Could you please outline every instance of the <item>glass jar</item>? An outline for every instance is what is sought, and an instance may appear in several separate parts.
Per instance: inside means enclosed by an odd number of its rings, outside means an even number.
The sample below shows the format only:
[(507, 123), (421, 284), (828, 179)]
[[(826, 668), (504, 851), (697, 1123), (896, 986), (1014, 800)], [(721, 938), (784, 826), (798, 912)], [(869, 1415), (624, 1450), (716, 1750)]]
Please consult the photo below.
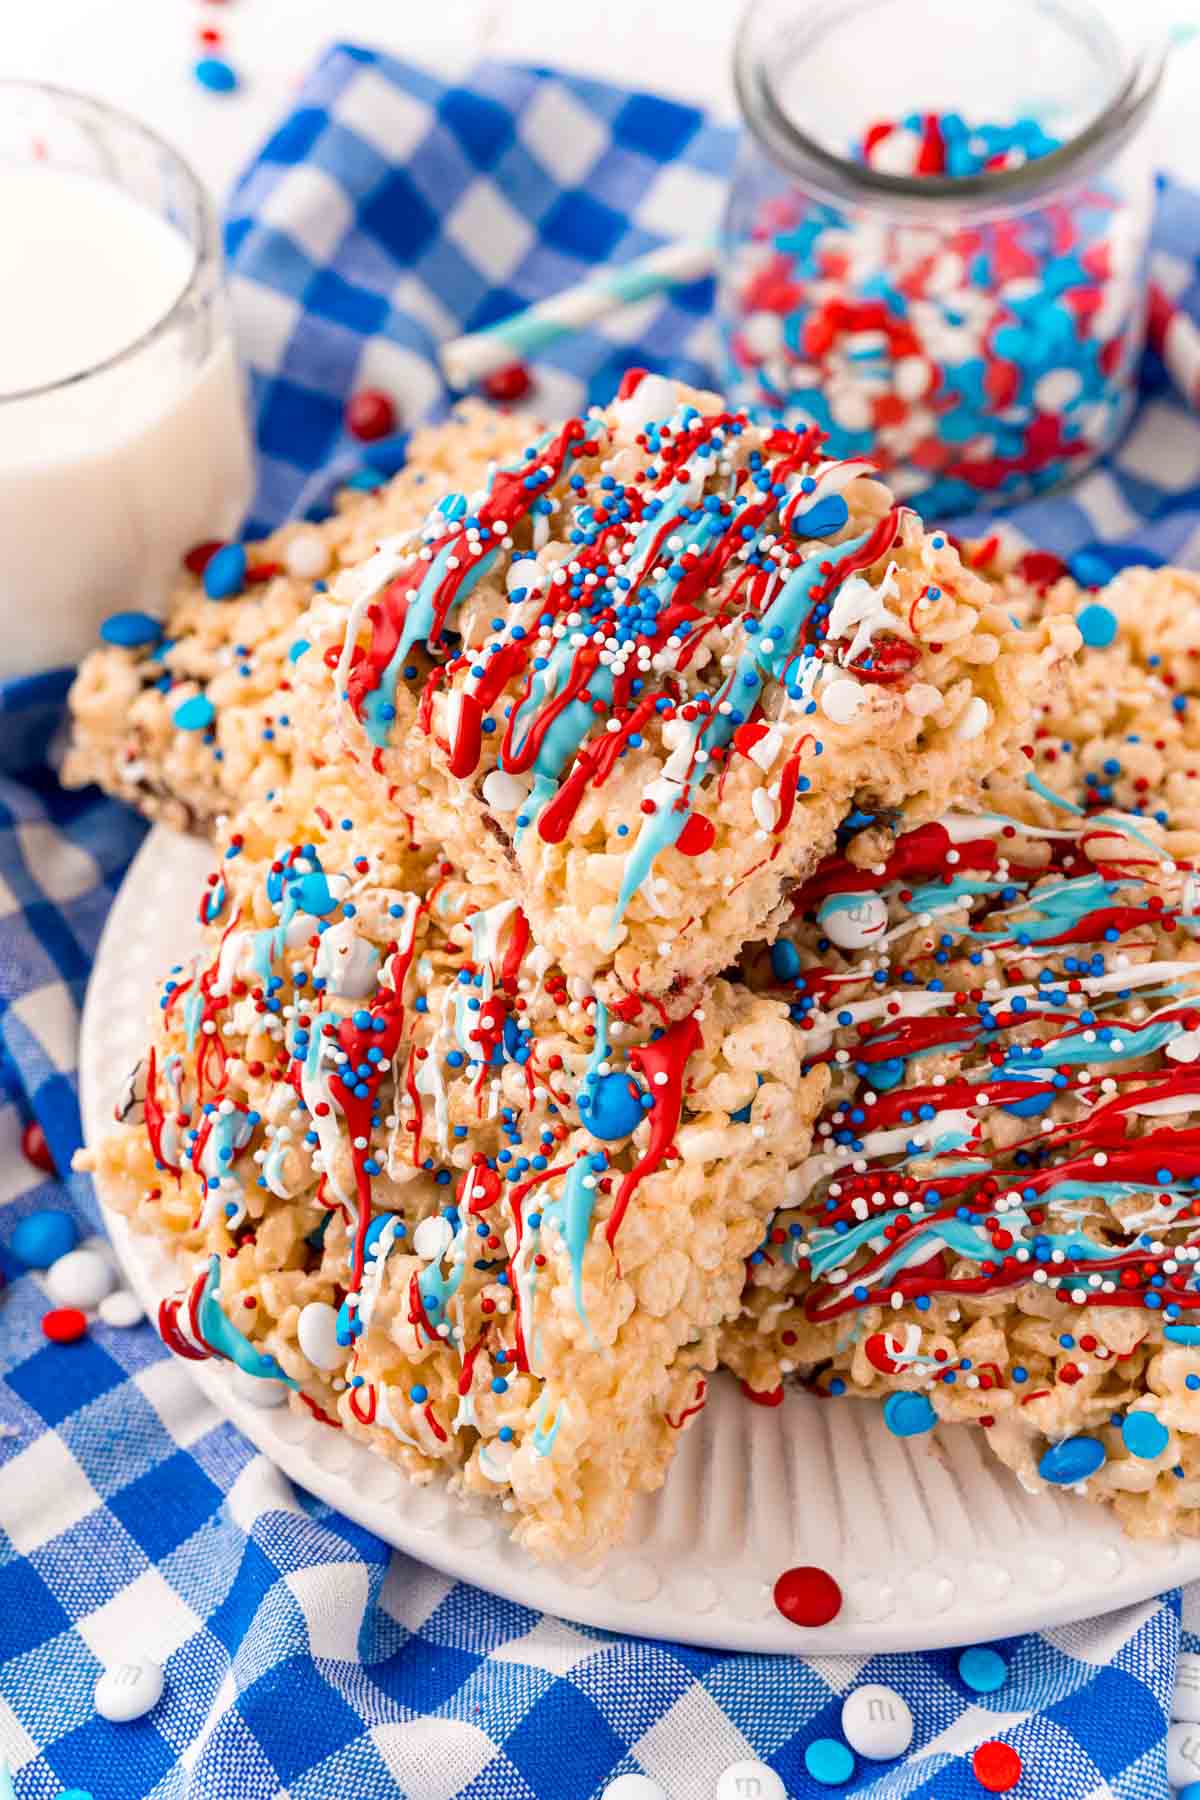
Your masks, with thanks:
[(1071, 479), (1112, 446), (1130, 418), (1145, 333), (1146, 260), (1154, 187), (1145, 123), (1162, 75), (1164, 41), (1122, 0), (754, 0), (743, 19), (735, 51), (735, 81), (746, 125), (726, 213), (718, 304), (726, 392), (758, 415), (823, 429), (830, 455), (873, 459), (898, 495), (942, 517), (1018, 500)]

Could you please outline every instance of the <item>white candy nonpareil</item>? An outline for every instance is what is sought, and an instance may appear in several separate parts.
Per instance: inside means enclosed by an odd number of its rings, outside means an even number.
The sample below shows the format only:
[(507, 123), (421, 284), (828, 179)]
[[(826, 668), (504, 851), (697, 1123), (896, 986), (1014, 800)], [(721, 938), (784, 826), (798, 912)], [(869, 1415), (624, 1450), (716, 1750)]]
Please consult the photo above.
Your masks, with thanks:
[(818, 908), (817, 917), (821, 930), (838, 947), (846, 949), (860, 949), (880, 938), (886, 930), (888, 919), (886, 904), (880, 895), (869, 889), (829, 896)]
[(94, 1692), (94, 1704), (97, 1714), (111, 1722), (128, 1722), (144, 1716), (154, 1708), (162, 1694), (164, 1680), (162, 1668), (148, 1658), (140, 1658), (134, 1661), (113, 1665), (105, 1670), (97, 1682)]
[(909, 1706), (899, 1693), (883, 1684), (869, 1684), (852, 1692), (844, 1702), (841, 1715), (841, 1730), (852, 1749), (865, 1758), (876, 1761), (889, 1761), (904, 1755), (910, 1746), (914, 1735), (914, 1722)]
[(328, 1371), (342, 1364), (346, 1359), (348, 1351), (338, 1344), (336, 1334), (337, 1314), (333, 1306), (326, 1302), (315, 1301), (306, 1304), (300, 1313), (297, 1325), (297, 1335), (301, 1351), (317, 1368)]
[(1180, 1652), (1177, 1661), (1175, 1687), (1170, 1710), (1171, 1720), (1200, 1724), (1200, 1654), (1192, 1652)]
[(787, 1792), (779, 1775), (765, 1765), (754, 1761), (742, 1761), (726, 1769), (718, 1780), (716, 1800), (788, 1800)]
[(114, 1270), (107, 1258), (97, 1251), (81, 1247), (61, 1257), (51, 1265), (45, 1277), (48, 1294), (56, 1306), (76, 1308), (86, 1311), (94, 1309), (116, 1286), (117, 1278)]

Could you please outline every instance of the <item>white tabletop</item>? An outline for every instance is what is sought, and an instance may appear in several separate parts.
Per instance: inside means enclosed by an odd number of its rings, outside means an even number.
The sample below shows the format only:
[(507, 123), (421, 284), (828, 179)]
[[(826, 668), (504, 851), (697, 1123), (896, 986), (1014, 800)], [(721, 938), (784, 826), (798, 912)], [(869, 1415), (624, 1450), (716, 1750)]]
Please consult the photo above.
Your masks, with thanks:
[[(737, 6), (691, 0), (606, 0), (602, 8), (570, 0), (376, 0), (156, 0), (28, 0), (6, 9), (0, 51), (0, 76), (48, 81), (89, 92), (142, 118), (184, 153), (219, 198), (289, 104), (292, 91), (323, 49), (335, 38), (383, 50), (451, 73), (485, 54), (568, 68), (648, 87), (733, 114), (728, 68)], [(212, 96), (191, 77), (200, 25), (216, 26), (225, 35), (224, 53), (244, 80), (232, 96)]]
[[(573, 69), (666, 93), (735, 116), (729, 68), (741, 0), (539, 0), (277, 0), (118, 0), (9, 0), (0, 41), (0, 76), (50, 81), (92, 93), (133, 113), (158, 130), (188, 157), (219, 199), (288, 105), (295, 86), (329, 42), (338, 39), (386, 50), (442, 72), (453, 72), (486, 55)], [(1176, 169), (1186, 166), (1191, 146), (1200, 148), (1199, 47), (1177, 56), (1158, 117), (1163, 153)], [(214, 97), (191, 79), (200, 25), (215, 25), (226, 35), (225, 53), (244, 81), (235, 95)], [(1193, 0), (1162, 0), (1169, 14), (1190, 19)]]

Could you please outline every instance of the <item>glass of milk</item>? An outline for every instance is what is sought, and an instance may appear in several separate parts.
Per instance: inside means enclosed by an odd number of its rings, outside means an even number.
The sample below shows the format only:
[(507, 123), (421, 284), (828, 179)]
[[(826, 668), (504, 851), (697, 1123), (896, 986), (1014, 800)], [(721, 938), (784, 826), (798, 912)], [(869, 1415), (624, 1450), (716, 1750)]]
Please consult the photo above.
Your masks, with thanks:
[(175, 152), (141, 125), (84, 96), (43, 86), (0, 81), (0, 680), (73, 664), (95, 643), (99, 623), (113, 611), (162, 612), (182, 555), (196, 542), (235, 533), (253, 490), (251, 456), (214, 211), (195, 176)]

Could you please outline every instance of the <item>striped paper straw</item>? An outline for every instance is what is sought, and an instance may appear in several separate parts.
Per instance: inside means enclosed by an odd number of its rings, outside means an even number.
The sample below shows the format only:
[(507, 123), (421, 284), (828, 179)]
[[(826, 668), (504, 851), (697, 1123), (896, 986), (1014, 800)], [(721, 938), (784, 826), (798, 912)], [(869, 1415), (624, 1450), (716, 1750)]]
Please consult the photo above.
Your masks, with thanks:
[(716, 259), (716, 244), (711, 241), (685, 241), (667, 245), (625, 264), (614, 267), (490, 327), (446, 343), (441, 350), (442, 367), (451, 386), (462, 389), (625, 305), (710, 274)]
[(1151, 281), (1149, 290), (1148, 341), (1160, 357), (1174, 386), (1189, 406), (1200, 409), (1200, 328), (1172, 300), (1159, 284)]

